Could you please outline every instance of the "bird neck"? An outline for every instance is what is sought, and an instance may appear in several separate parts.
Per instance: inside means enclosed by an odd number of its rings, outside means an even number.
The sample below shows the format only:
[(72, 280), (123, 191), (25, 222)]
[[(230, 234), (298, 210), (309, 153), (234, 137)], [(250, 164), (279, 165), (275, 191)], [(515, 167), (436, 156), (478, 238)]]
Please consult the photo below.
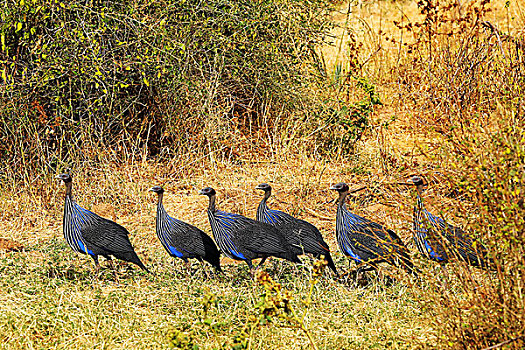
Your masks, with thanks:
[(162, 210), (164, 209), (163, 204), (163, 193), (159, 193), (158, 196), (158, 210)]
[(209, 196), (209, 202), (208, 211), (215, 213), (216, 209), (215, 203), (216, 201), (216, 194)]
[(416, 190), (419, 196), (421, 197), (423, 192), (423, 184), (419, 184), (416, 186)]
[(344, 209), (346, 209), (345, 202), (345, 200), (348, 194), (348, 192), (341, 192), (337, 201), (338, 207), (340, 207)]
[(271, 195), (271, 190), (267, 191), (264, 192), (263, 202), (266, 202)]
[(260, 221), (264, 221), (264, 213), (268, 210), (267, 203), (266, 203), (268, 198), (265, 193), (265, 196), (261, 201), (257, 209), (257, 214), (256, 212), (257, 220)]
[(72, 182), (67, 182), (66, 184), (65, 182), (66, 192), (66, 197), (71, 197), (72, 193)]
[(423, 184), (418, 184), (416, 187), (417, 200), (417, 204), (418, 206), (422, 206), (423, 204), (422, 198), (423, 188)]

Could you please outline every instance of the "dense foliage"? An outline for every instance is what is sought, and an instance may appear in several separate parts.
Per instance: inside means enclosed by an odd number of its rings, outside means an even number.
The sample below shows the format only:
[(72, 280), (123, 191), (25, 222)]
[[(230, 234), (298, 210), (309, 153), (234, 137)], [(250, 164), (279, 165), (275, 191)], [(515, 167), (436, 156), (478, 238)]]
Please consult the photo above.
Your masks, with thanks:
[[(421, 293), (420, 300), (435, 316), (434, 321), (439, 332), (440, 348), (466, 349), (497, 348), (507, 344), (511, 348), (522, 348), (524, 344), (525, 314), (525, 299), (522, 290), (525, 280), (525, 212), (523, 202), (525, 175), (525, 122), (523, 116), (523, 92), (525, 59), (522, 40), (510, 32), (505, 32), (493, 23), (489, 0), (472, 1), (462, 4), (446, 1), (418, 1), (421, 20), (397, 25), (401, 30), (412, 32), (414, 40), (406, 49), (408, 62), (400, 67), (403, 73), (398, 79), (404, 88), (401, 94), (407, 99), (417, 97), (420, 110), (417, 120), (418, 128), (436, 137), (438, 152), (427, 152), (426, 156), (430, 163), (429, 178), (438, 178), (445, 183), (451, 197), (457, 201), (454, 211), (469, 231), (489, 247), (491, 257), (495, 259), (494, 271), (485, 274), (466, 266), (454, 265), (448, 266), (456, 285), (454, 293), (442, 286), (444, 276), (431, 281), (431, 292)], [(510, 2), (503, 4), (508, 9)]]
[(242, 134), (264, 125), (272, 127), (274, 114), (288, 113), (309, 97), (306, 88), (325, 70), (314, 49), (330, 26), (328, 1), (318, 0), (257, 1), (143, 0), (129, 2), (113, 1), (76, 1), (10, 0), (1, 10), (2, 22), (0, 122), (3, 126), (0, 137), (0, 159), (12, 165), (17, 175), (30, 165), (39, 169), (53, 168), (78, 158), (85, 158), (102, 150), (114, 152), (125, 159), (124, 154), (145, 151), (149, 156), (163, 152), (191, 151), (206, 146), (219, 147), (221, 140), (231, 139), (231, 130), (237, 130)]

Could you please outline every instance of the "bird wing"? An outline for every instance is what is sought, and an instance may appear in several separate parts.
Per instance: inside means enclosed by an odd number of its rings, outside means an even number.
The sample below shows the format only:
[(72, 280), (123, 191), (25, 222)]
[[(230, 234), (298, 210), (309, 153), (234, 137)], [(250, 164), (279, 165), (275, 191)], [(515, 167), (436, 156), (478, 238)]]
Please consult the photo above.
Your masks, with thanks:
[(392, 231), (386, 229), (381, 225), (359, 216), (346, 211), (343, 220), (344, 226), (353, 245), (359, 254), (375, 255), (382, 258), (394, 254), (400, 254), (405, 257), (409, 257), (406, 253), (406, 249), (398, 236)]
[(288, 251), (286, 242), (283, 236), (279, 233), (275, 227), (261, 222), (255, 222), (255, 224), (244, 228), (238, 231), (238, 237), (237, 239), (242, 241), (244, 247), (254, 253), (259, 254), (267, 254), (271, 255), (278, 254), (286, 254)]
[(474, 264), (482, 264), (487, 252), (487, 248), (481, 243), (476, 241), (467, 233), (460, 228), (452, 225), (446, 222), (440, 217), (435, 216), (429, 213), (433, 217), (432, 221), (437, 223), (437, 227), (446, 240), (461, 257)]
[(289, 244), (297, 247), (307, 253), (318, 254), (322, 254), (329, 251), (329, 246), (324, 240), (319, 230), (315, 226), (308, 222), (300, 219), (294, 219), (294, 222), (286, 223), (276, 226), (284, 235)]
[(257, 255), (264, 254), (278, 254), (287, 252), (285, 240), (274, 227), (263, 222), (256, 221), (238, 214), (229, 213), (217, 211), (214, 216), (219, 219), (224, 229), (228, 232), (232, 245), (236, 247), (239, 251), (247, 250)]
[(298, 219), (282, 211), (269, 209), (264, 200), (259, 205), (257, 212), (257, 217), (258, 221), (266, 223), (278, 228), (279, 231), (295, 254), (311, 253), (314, 254), (323, 254), (329, 251), (329, 247), (324, 241), (318, 229), (313, 225), (303, 220)]
[(122, 226), (110, 220), (101, 217), (85, 209), (82, 209), (82, 214), (84, 219), (80, 228), (83, 238), (87, 244), (88, 248), (93, 247), (102, 254), (124, 253), (134, 251), (129, 239), (129, 232)]
[(218, 255), (219, 253), (218, 249), (215, 243), (209, 235), (208, 236), (205, 232), (198, 230), (200, 231), (201, 241), (203, 242), (204, 250), (206, 254)]
[(163, 227), (161, 232), (165, 244), (179, 251), (183, 256), (192, 255), (204, 256), (206, 251), (201, 235), (203, 232), (196, 227), (180, 220), (175, 219), (167, 215), (161, 226)]

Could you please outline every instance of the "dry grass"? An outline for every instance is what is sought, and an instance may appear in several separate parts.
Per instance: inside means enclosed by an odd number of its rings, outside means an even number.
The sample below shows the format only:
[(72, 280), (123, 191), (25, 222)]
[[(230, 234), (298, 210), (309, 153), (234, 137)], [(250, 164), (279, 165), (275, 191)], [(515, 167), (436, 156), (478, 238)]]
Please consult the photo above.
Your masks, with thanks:
[[(234, 164), (206, 162), (194, 167), (183, 177), (174, 176), (161, 165), (145, 164), (123, 169), (108, 165), (78, 174), (74, 180), (74, 194), (79, 204), (91, 209), (104, 203), (109, 217), (114, 211), (118, 222), (130, 229), (133, 244), (141, 257), (152, 269), (155, 275), (146, 275), (136, 269), (121, 268), (120, 282), (113, 281), (109, 270), (105, 271), (101, 282), (91, 279), (93, 265), (89, 258), (72, 253), (62, 238), (61, 221), (63, 185), (54, 180), (49, 183), (55, 194), (47, 204), (36, 200), (28, 193), (20, 193), (3, 202), (2, 212), (13, 215), (2, 219), (2, 235), (18, 240), (28, 247), (24, 253), (2, 254), (2, 309), (6, 310), (0, 320), (4, 332), (2, 348), (28, 348), (45, 346), (63, 348), (75, 343), (80, 347), (137, 348), (162, 348), (165, 344), (164, 333), (168, 328), (181, 326), (194, 320), (200, 307), (198, 300), (206, 287), (219, 297), (219, 305), (214, 317), (220, 323), (221, 342), (230, 339), (238, 330), (258, 291), (252, 284), (245, 265), (232, 265), (224, 259), (226, 274), (207, 281), (196, 261), (193, 266), (195, 274), (188, 277), (180, 261), (175, 261), (175, 268), (154, 234), (155, 197), (145, 190), (155, 184), (162, 184), (166, 187), (165, 205), (169, 213), (209, 232), (206, 212), (207, 199), (197, 195), (198, 189), (211, 184), (218, 190), (220, 208), (253, 217), (261, 194), (253, 189), (261, 180), (275, 184), (275, 197), (271, 205), (309, 220), (321, 229), (330, 245), (335, 250), (333, 193), (329, 192), (328, 185), (342, 179), (350, 179), (354, 164), (327, 164), (300, 157), (279, 162)], [(316, 288), (307, 321), (320, 348), (369, 348), (373, 346), (397, 348), (412, 348), (432, 342), (434, 334), (404, 283), (385, 288), (375, 283), (368, 289), (357, 289), (325, 277)], [(308, 293), (309, 268), (292, 267), (288, 263), (275, 262), (267, 269), (287, 288), (291, 289), (298, 300)], [(299, 349), (307, 345), (307, 339), (296, 331), (266, 326), (256, 335), (262, 349), (280, 348)], [(391, 227), (396, 227), (404, 238), (408, 238), (407, 223), (372, 205), (356, 208), (358, 213), (384, 221)], [(206, 348), (216, 346), (215, 340), (200, 330), (198, 343)], [(339, 269), (347, 269), (346, 261), (336, 252)]]
[[(78, 203), (108, 217), (115, 215), (117, 222), (129, 229), (138, 254), (155, 274), (146, 275), (134, 268), (120, 267), (120, 281), (115, 283), (109, 270), (105, 270), (101, 282), (91, 278), (93, 265), (90, 259), (72, 252), (63, 239), (61, 229), (63, 185), (52, 178), (47, 185), (54, 194), (48, 198), (37, 198), (29, 192), (20, 192), (1, 201), (3, 215), (0, 235), (22, 242), (28, 249), (22, 253), (2, 254), (2, 296), (0, 304), (5, 311), (0, 319), (4, 332), (2, 346), (7, 349), (48, 347), (65, 348), (74, 344), (81, 348), (161, 348), (166, 345), (165, 332), (169, 327), (182, 327), (195, 321), (200, 307), (198, 300), (207, 288), (219, 297), (219, 305), (213, 316), (220, 324), (220, 339), (226, 343), (238, 332), (258, 293), (257, 287), (253, 286), (244, 264), (238, 265), (223, 257), (226, 274), (207, 281), (197, 263), (193, 264), (194, 276), (188, 276), (180, 260), (174, 266), (154, 234), (155, 197), (146, 190), (156, 183), (166, 187), (165, 206), (170, 214), (210, 232), (206, 214), (207, 198), (196, 194), (200, 188), (211, 185), (218, 191), (219, 208), (253, 217), (261, 194), (253, 188), (262, 181), (273, 183), (275, 190), (271, 205), (305, 219), (319, 227), (334, 252), (338, 269), (347, 270), (347, 263), (337, 250), (334, 234), (335, 219), (334, 193), (328, 190), (329, 185), (342, 180), (355, 184), (365, 184), (367, 188), (355, 195), (350, 206), (354, 212), (385, 224), (396, 231), (410, 247), (411, 198), (407, 192), (394, 185), (384, 186), (402, 177), (371, 172), (365, 175), (355, 171), (363, 168), (362, 158), (333, 164), (298, 155), (287, 157), (283, 155), (263, 162), (211, 163), (207, 160), (176, 174), (162, 164), (144, 163), (123, 168), (108, 164), (79, 172), (74, 179), (74, 194)], [(366, 289), (338, 283), (326, 276), (316, 287), (313, 304), (308, 312), (307, 323), (320, 349), (365, 349), (374, 348), (410, 349), (432, 347), (437, 335), (430, 321), (431, 314), (420, 309), (413, 295), (412, 282), (400, 271), (385, 266), (383, 273), (398, 278), (399, 282), (387, 288), (376, 282)], [(309, 343), (299, 331), (266, 326), (255, 336), (261, 349), (302, 349)], [(274, 261), (267, 270), (300, 300), (308, 293), (309, 270)], [(205, 348), (217, 347), (215, 339), (199, 328), (197, 343)], [(381, 166), (369, 159), (370, 170)], [(418, 259), (420, 267), (428, 264)], [(438, 194), (431, 190), (429, 197)]]

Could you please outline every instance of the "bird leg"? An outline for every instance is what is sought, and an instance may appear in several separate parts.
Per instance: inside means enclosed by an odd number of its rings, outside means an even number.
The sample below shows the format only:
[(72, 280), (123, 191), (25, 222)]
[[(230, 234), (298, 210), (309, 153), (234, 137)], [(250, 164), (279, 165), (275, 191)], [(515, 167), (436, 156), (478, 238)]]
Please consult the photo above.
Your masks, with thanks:
[(187, 260), (186, 258), (185, 263), (186, 269), (188, 270), (188, 274), (191, 276), (192, 274), (191, 263), (188, 258)]
[[(255, 280), (255, 274), (257, 270), (257, 268), (254, 268), (254, 267), (251, 260), (245, 260), (245, 261), (249, 267), (250, 271), (250, 275), (253, 281), (254, 278)], [(258, 267), (260, 264), (257, 266)]]
[(377, 278), (381, 285), (386, 285), (386, 278), (387, 278), (381, 269), (378, 269), (377, 272)]
[(98, 260), (98, 256), (92, 256), (93, 259), (95, 264), (95, 280), (97, 280), (99, 279), (100, 265)]
[(110, 267), (112, 270), (116, 281), (119, 282), (118, 274), (112, 259), (110, 258), (112, 257), (108, 257), (108, 262), (110, 266)]
[(355, 272), (352, 268), (351, 264), (353, 260), (349, 259), (349, 270), (344, 272), (340, 275), (338, 275), (338, 279), (346, 283), (346, 281), (347, 283), (349, 278), (352, 278), (352, 276)]
[(210, 279), (210, 276), (209, 276), (204, 263), (202, 260), (199, 260), (200, 263), (202, 267), (202, 269), (206, 278), (206, 279)]
[(95, 279), (97, 280), (99, 279), (100, 265), (97, 260), (95, 263)]
[(366, 271), (368, 271), (362, 266), (360, 267), (358, 267), (356, 271), (356, 283), (360, 286), (366, 286), (368, 283), (366, 275)]

